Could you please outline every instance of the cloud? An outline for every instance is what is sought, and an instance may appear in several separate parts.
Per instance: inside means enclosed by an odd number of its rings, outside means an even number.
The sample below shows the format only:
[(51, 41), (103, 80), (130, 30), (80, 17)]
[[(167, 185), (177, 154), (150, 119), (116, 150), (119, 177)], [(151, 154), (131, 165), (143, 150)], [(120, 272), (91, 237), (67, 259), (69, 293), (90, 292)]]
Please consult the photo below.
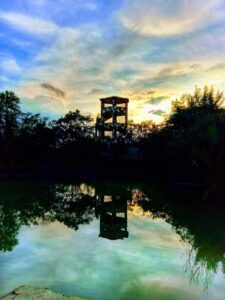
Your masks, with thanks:
[(129, 97), (133, 100), (134, 100), (147, 99), (145, 98), (149, 99), (149, 96), (155, 95), (157, 92), (154, 90), (143, 90), (141, 91), (133, 92), (129, 94)]
[(64, 98), (66, 97), (66, 93), (60, 89), (58, 88), (57, 88), (51, 84), (47, 83), (42, 83), (41, 86), (42, 87), (48, 90), (53, 92), (56, 96), (60, 98)]
[(28, 33), (36, 35), (47, 35), (56, 33), (59, 28), (58, 27), (55, 23), (35, 17), (13, 12), (6, 12), (0, 11), (0, 20), (8, 24), (14, 28), (16, 30), (21, 30)]
[[(39, 8), (44, 6), (50, 1), (48, 0), (29, 0), (29, 5), (31, 5), (35, 7), (39, 7)], [(19, 2), (25, 1), (23, 0)]]
[(76, 1), (76, 3), (73, 2), (75, 1), (72, 2), (76, 9), (86, 10), (95, 11), (97, 8), (97, 4), (92, 1), (87, 1), (79, 0), (81, 1)]
[(2, 75), (0, 77), (0, 82), (4, 83), (8, 83), (9, 81), (9, 80), (6, 76)]
[(165, 101), (171, 97), (172, 95), (167, 93), (163, 94), (165, 93), (155, 90), (142, 90), (144, 91), (134, 92), (129, 95), (129, 96), (131, 100), (133, 100), (140, 101), (138, 102), (142, 105), (148, 104), (157, 105)]
[(89, 93), (88, 91), (88, 95), (100, 95), (104, 93), (104, 90), (99, 88), (93, 88)]
[(10, 43), (12, 43), (16, 46), (22, 49), (26, 48), (27, 49), (31, 49), (33, 46), (32, 42), (30, 41), (25, 40), (16, 38), (12, 38), (11, 40), (10, 38)]
[[(160, 110), (168, 112), (171, 102), (171, 98), (193, 90), (195, 85), (199, 85), (219, 83), (221, 89), (222, 83), (222, 65), (220, 71), (207, 70), (220, 64), (225, 60), (219, 56), (225, 48), (223, 27), (215, 26), (211, 29), (183, 36), (189, 30), (195, 30), (192, 26), (184, 26), (182, 22), (186, 20), (197, 22), (196, 30), (209, 25), (211, 21), (208, 17), (209, 6), (214, 13), (221, 1), (215, 0), (204, 1), (170, 0), (166, 1), (158, 0), (124, 0), (120, 6), (106, 6), (97, 1), (69, 0), (59, 0), (56, 5), (50, 0), (32, 0), (24, 6), (26, 0), (19, 0), (20, 5), (18, 9), (14, 6), (8, 6), (12, 11), (0, 11), (0, 23), (4, 22), (7, 26), (2, 26), (14, 52), (18, 67), (26, 66), (26, 72), (21, 72), (19, 80), (5, 71), (1, 74), (10, 80), (11, 88), (21, 93), (25, 97), (33, 98), (43, 94), (52, 96), (59, 99), (66, 91), (66, 100), (62, 101), (70, 111), (77, 108), (83, 111), (90, 111), (96, 114), (99, 110), (99, 104), (98, 99), (100, 95), (107, 96), (115, 94), (130, 98), (129, 113), (136, 120), (146, 120), (150, 118), (161, 118), (156, 115), (149, 116), (149, 110)], [(148, 38), (154, 34), (141, 32), (146, 29), (158, 30), (157, 38)], [(120, 25), (126, 18), (134, 25), (130, 27)], [(222, 14), (213, 14), (212, 20), (222, 19)], [(170, 26), (182, 26), (172, 34)], [(49, 116), (52, 112), (52, 101), (49, 97)], [(7, 31), (9, 26), (20, 32)], [(64, 114), (64, 109), (62, 105), (57, 108)], [(175, 34), (181, 36), (174, 38), (167, 37)], [(3, 85), (8, 88), (9, 84), (2, 81)], [(8, 45), (2, 51), (8, 52)], [(26, 36), (27, 32), (34, 36)], [(121, 22), (118, 24), (118, 15)], [(44, 37), (44, 41), (38, 37)], [(189, 5), (193, 4), (194, 9)]]
[(214, 71), (212, 72), (217, 71), (225, 71), (225, 62), (224, 62), (214, 65), (206, 70), (206, 72), (209, 71), (209, 72)]
[(160, 77), (160, 78), (169, 76), (174, 75), (178, 72), (178, 69), (173, 67), (174, 66), (169, 66), (171, 67), (167, 67), (163, 69), (159, 72), (158, 77)]
[(165, 111), (158, 109), (160, 110), (152, 110), (148, 112), (151, 114), (153, 114), (159, 116), (164, 116), (165, 115)]
[(190, 69), (195, 70), (200, 70), (202, 68), (201, 64), (196, 64), (198, 63), (192, 65), (191, 64)]
[[(172, 274), (171, 273), (169, 277), (166, 273), (164, 274), (155, 274), (151, 276), (147, 275), (138, 277), (133, 280), (128, 281), (123, 284), (121, 289), (122, 295), (121, 299), (162, 299), (173, 299), (194, 300), (201, 299), (201, 294), (199, 290), (194, 286), (190, 289), (188, 281), (181, 277), (179, 278)], [(206, 295), (205, 299), (209, 298)]]
[(193, 65), (190, 67), (188, 63), (173, 63), (171, 64), (167, 64), (169, 65), (164, 68), (163, 67), (153, 79), (152, 77), (153, 81), (162, 81), (173, 80), (185, 77), (190, 77), (197, 73), (202, 68), (197, 67), (197, 64)]
[(21, 68), (18, 64), (15, 59), (11, 58), (8, 58), (2, 57), (0, 63), (0, 69), (1, 71), (6, 73), (17, 74), (21, 72)]
[[(80, 0), (57, 0), (57, 5), (50, 3), (53, 1), (51, 0), (29, 0), (29, 3), (26, 5), (29, 5), (30, 8), (41, 8), (52, 7), (52, 9), (60, 10), (61, 11), (64, 9), (72, 8), (73, 12), (75, 10), (86, 10), (95, 11), (97, 8), (97, 3), (96, 5), (95, 1), (91, 1), (85, 0), (86, 1)], [(26, 1), (28, 0), (24, 0)]]
[[(174, 94), (174, 91), (176, 89), (185, 83), (188, 84), (192, 82), (197, 79), (200, 73), (201, 75), (202, 69), (200, 68), (198, 69), (190, 68), (190, 62), (185, 62), (172, 63), (160, 64), (156, 64), (148, 66), (149, 70), (144, 72), (144, 76), (137, 81), (133, 83), (133, 87), (145, 90), (150, 87), (157, 90), (161, 89), (161, 95), (156, 96), (164, 96), (164, 92), (166, 89), (168, 93), (169, 90), (173, 90), (173, 92), (168, 94)], [(151, 98), (147, 100), (151, 100), (152, 96)]]
[(158, 97), (152, 97), (148, 102), (148, 103), (153, 105), (157, 105), (161, 103), (169, 98), (169, 96), (160, 96)]
[(225, 12), (223, 2), (223, 0), (207, 0), (209, 1), (201, 0), (167, 0), (165, 4), (165, 0), (127, 0), (125, 5), (120, 15), (120, 21), (126, 28), (135, 32), (138, 34), (146, 36), (160, 36), (158, 37), (177, 35), (195, 31), (209, 26), (225, 18)]
[(63, 103), (56, 98), (43, 95), (38, 95), (32, 98), (26, 97), (22, 97), (21, 100), (22, 111), (29, 112), (31, 111), (36, 113), (40, 113), (45, 116), (48, 117), (50, 116), (55, 117), (59, 117), (63, 114), (63, 110), (65, 114), (65, 108)]

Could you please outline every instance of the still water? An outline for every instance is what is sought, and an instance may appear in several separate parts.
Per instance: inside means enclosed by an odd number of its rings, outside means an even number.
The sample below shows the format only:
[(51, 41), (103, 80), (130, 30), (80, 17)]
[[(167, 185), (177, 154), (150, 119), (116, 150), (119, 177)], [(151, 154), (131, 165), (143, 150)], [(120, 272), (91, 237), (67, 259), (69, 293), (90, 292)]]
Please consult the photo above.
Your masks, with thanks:
[(0, 184), (0, 292), (0, 296), (22, 285), (29, 285), (37, 287), (47, 287), (54, 291), (70, 296), (78, 296), (90, 299), (167, 299), (171, 300), (192, 299), (225, 299), (225, 227), (224, 218), (220, 215), (213, 216), (212, 211), (184, 201), (166, 198), (154, 189), (139, 184), (129, 183), (89, 183), (55, 184), (32, 182), (9, 182)]

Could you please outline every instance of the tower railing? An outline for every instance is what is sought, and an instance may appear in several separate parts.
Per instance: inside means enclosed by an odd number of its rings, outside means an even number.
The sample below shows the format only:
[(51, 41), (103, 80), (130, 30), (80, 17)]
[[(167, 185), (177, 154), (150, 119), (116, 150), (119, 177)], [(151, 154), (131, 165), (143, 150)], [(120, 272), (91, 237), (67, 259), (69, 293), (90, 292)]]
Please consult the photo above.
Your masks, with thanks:
[[(99, 138), (103, 138), (105, 137), (107, 132), (110, 134), (112, 139), (115, 140), (119, 137), (124, 136), (126, 136), (127, 132), (128, 120), (128, 107), (129, 99), (115, 96), (111, 96), (113, 97), (104, 98), (100, 99), (101, 103), (101, 111), (100, 118), (98, 115), (96, 122), (96, 136)], [(118, 118), (124, 118), (124, 120), (118, 120)]]

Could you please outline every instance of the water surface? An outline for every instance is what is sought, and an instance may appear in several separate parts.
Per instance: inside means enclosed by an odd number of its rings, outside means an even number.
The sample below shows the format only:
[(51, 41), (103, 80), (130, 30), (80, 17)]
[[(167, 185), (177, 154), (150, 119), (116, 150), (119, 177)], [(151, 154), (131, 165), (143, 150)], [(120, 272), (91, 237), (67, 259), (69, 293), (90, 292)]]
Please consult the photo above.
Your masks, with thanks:
[[(225, 299), (224, 255), (225, 249), (220, 248), (224, 232), (217, 220), (216, 225), (220, 226), (221, 234), (214, 234), (214, 245), (205, 243), (199, 228), (193, 232), (195, 222), (181, 224), (186, 218), (175, 214), (171, 207), (167, 207), (155, 199), (155, 193), (137, 184), (118, 184), (114, 183), (90, 184), (79, 183), (73, 184), (46, 184), (29, 182), (3, 183), (0, 187), (1, 210), (0, 215), (1, 229), (0, 276), (0, 296), (23, 284), (39, 287), (46, 287), (66, 295), (72, 295), (84, 297), (91, 299), (172, 299)], [(207, 240), (211, 240), (209, 231)]]

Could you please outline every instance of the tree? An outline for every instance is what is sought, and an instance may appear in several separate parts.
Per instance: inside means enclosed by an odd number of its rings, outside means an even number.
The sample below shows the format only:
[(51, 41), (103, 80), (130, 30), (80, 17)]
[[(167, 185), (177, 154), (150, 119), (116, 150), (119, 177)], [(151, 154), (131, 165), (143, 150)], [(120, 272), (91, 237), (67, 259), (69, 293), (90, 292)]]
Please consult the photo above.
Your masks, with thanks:
[(63, 117), (54, 122), (54, 128), (56, 136), (57, 147), (62, 147), (69, 144), (75, 144), (84, 141), (85, 139), (93, 137), (93, 128), (91, 125), (92, 120), (90, 116), (85, 116), (81, 114), (79, 110), (74, 111), (76, 112), (69, 112)]
[(153, 121), (144, 121), (140, 123), (134, 123), (134, 121), (129, 121), (128, 125), (129, 131), (130, 131), (132, 136), (132, 140), (137, 142), (138, 141), (141, 139), (145, 138), (155, 130), (156, 130), (157, 127)]
[(40, 159), (48, 156), (50, 148), (54, 143), (53, 135), (51, 127), (51, 123), (47, 119), (40, 116), (40, 114), (22, 113), (20, 118), (18, 134), (17, 139), (17, 152), (20, 156), (20, 160), (28, 159), (33, 160), (40, 160)]
[(214, 87), (212, 85), (211, 87), (205, 86), (203, 90), (197, 87), (195, 88), (195, 92), (192, 94), (184, 94), (179, 100), (175, 100), (172, 104), (172, 114), (168, 120), (168, 125), (172, 125), (174, 129), (178, 130), (194, 126), (199, 119), (200, 118), (204, 118), (206, 114), (215, 113), (221, 110), (222, 105), (225, 100), (225, 98), (222, 92), (218, 91), (215, 93)]
[(194, 108), (200, 107), (199, 108), (217, 109), (221, 108), (221, 107), (225, 100), (224, 96), (222, 92), (218, 91), (215, 94), (215, 90), (213, 86), (209, 87), (205, 86), (203, 90), (200, 88), (197, 87), (197, 85), (193, 94), (185, 94), (181, 96), (180, 100), (175, 100), (172, 104), (172, 110), (174, 114), (180, 110)]
[(16, 132), (18, 128), (18, 117), (21, 113), (19, 103), (20, 105), (20, 101), (19, 98), (14, 94), (15, 93), (10, 91), (7, 91), (0, 93), (0, 135), (2, 140), (8, 142), (12, 141), (16, 134)]
[(225, 111), (222, 105), (225, 99), (222, 92), (215, 92), (214, 88), (205, 86), (204, 91), (196, 87), (195, 91), (193, 95), (189, 94), (183, 95), (180, 100), (176, 100), (173, 104), (173, 114), (168, 118), (167, 126), (170, 136), (168, 143), (168, 160), (172, 169), (177, 173), (178, 177), (182, 171), (188, 175), (190, 179), (195, 180), (195, 176), (209, 187), (211, 193), (213, 188), (217, 198), (222, 197), (218, 194), (224, 194), (222, 184), (225, 173)]
[(18, 118), (21, 112), (19, 104), (20, 102), (19, 98), (11, 91), (7, 91), (0, 93), (0, 149), (1, 163), (4, 167), (9, 168), (13, 165), (15, 156), (14, 154), (15, 152), (14, 142), (18, 131)]

